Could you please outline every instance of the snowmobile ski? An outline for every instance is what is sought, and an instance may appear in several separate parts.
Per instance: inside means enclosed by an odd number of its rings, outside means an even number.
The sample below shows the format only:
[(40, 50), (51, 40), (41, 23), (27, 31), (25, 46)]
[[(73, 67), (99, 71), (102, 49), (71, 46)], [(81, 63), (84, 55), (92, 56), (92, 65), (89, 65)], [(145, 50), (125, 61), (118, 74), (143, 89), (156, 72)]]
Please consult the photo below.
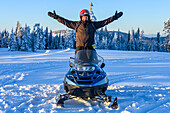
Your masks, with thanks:
[(114, 109), (118, 109), (119, 108), (118, 105), (117, 101), (117, 97), (115, 97), (115, 99), (112, 105), (110, 106), (109, 107), (109, 108)]

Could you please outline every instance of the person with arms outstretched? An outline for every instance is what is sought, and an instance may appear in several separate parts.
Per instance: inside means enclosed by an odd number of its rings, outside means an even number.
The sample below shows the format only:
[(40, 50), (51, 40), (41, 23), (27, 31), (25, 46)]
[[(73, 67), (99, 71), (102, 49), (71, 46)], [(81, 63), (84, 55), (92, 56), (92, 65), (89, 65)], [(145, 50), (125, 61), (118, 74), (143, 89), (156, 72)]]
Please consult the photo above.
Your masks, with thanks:
[(52, 14), (52, 12), (48, 12), (48, 15), (53, 18), (57, 20), (59, 22), (65, 25), (70, 28), (75, 30), (76, 34), (76, 49), (75, 53), (80, 50), (85, 50), (87, 49), (94, 50), (93, 46), (91, 45), (95, 44), (95, 34), (96, 30), (102, 27), (103, 27), (108, 24), (119, 18), (123, 15), (123, 12), (119, 12), (118, 14), (116, 10), (115, 15), (107, 19), (100, 21), (91, 21), (90, 18), (90, 14), (88, 10), (87, 9), (83, 9), (80, 13), (80, 15), (79, 13), (80, 21), (71, 21), (59, 16), (59, 15), (56, 14), (54, 10)]

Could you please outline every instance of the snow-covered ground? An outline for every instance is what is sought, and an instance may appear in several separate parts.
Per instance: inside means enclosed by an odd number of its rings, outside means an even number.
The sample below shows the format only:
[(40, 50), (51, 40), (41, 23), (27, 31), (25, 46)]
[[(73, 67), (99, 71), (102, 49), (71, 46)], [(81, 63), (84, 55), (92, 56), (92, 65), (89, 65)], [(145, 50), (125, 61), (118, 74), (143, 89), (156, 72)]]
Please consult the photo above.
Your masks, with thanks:
[(75, 113), (79, 112), (82, 113), (103, 113), (107, 112), (112, 113), (112, 112), (119, 113), (130, 113), (128, 112), (137, 113), (166, 113), (170, 111), (170, 53), (150, 52), (123, 51), (101, 50), (97, 50), (98, 54), (104, 57), (106, 65), (104, 69), (108, 75), (109, 80), (109, 86), (106, 94), (111, 95), (118, 98), (119, 110), (111, 110), (107, 107), (110, 103), (97, 102), (90, 100), (83, 100), (78, 98), (71, 100), (65, 102), (65, 108), (56, 108), (56, 98), (58, 94), (65, 92), (62, 84), (64, 76), (69, 68), (69, 57), (74, 55), (74, 50), (67, 49), (65, 50), (48, 50), (38, 51), (34, 53), (30, 52), (11, 52), (4, 48), (0, 48), (0, 112), (7, 112), (28, 113), (32, 112), (53, 113), (53, 112), (62, 113), (66, 112)]

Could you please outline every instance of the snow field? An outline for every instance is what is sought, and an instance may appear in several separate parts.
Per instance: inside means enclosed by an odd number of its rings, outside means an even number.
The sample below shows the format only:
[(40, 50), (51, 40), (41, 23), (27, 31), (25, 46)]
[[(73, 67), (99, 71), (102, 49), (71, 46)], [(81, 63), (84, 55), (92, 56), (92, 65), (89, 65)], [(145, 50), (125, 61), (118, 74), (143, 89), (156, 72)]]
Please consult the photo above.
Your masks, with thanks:
[(169, 112), (170, 108), (170, 60), (169, 53), (149, 52), (139, 52), (103, 50), (97, 50), (98, 54), (104, 57), (106, 65), (104, 69), (108, 75), (109, 81), (109, 86), (106, 94), (112, 95), (112, 100), (114, 100), (114, 97), (118, 97), (119, 110), (111, 110), (107, 107), (112, 103), (104, 103), (101, 101), (97, 102), (89, 99), (85, 99), (78, 98), (71, 100), (65, 102), (65, 108), (56, 108), (56, 99), (58, 99), (57, 94), (65, 93), (62, 82), (63, 82), (64, 74), (68, 71), (69, 67), (68, 63), (69, 57), (74, 55), (74, 50), (67, 49), (63, 51), (64, 50), (56, 50), (38, 51), (34, 53), (30, 52), (10, 52), (5, 49), (0, 48), (0, 59), (0, 112), (21, 113), (38, 113), (36, 112), (45, 113), (63, 113), (67, 112), (76, 113), (78, 112), (83, 113), (127, 113), (165, 113)]

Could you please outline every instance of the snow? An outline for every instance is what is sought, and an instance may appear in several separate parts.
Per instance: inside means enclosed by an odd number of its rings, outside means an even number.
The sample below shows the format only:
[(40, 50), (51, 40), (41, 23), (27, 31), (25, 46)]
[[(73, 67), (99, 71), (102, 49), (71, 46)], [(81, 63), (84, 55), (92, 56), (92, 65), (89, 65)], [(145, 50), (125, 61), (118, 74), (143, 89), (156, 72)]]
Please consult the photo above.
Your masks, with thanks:
[(120, 113), (142, 113), (146, 112), (151, 113), (166, 113), (170, 111), (170, 58), (169, 53), (153, 52), (122, 51), (104, 50), (97, 50), (98, 54), (104, 57), (106, 65), (104, 69), (108, 75), (109, 81), (109, 86), (106, 94), (112, 95), (112, 101), (116, 97), (118, 97), (119, 110), (112, 110), (107, 107), (112, 103), (106, 103), (93, 101), (89, 99), (85, 100), (78, 98), (71, 100), (65, 102), (65, 108), (60, 108), (56, 107), (56, 100), (58, 94), (65, 93), (62, 82), (64, 77), (69, 68), (69, 57), (74, 55), (74, 50), (70, 49), (62, 50), (40, 50), (36, 52), (23, 52), (17, 51), (13, 52), (3, 48), (0, 48), (0, 112), (23, 112), (27, 113), (34, 112), (47, 113), (45, 112), (56, 113), (54, 112), (61, 113), (69, 112), (72, 113), (106, 113), (104, 112), (113, 113), (111, 112)]

